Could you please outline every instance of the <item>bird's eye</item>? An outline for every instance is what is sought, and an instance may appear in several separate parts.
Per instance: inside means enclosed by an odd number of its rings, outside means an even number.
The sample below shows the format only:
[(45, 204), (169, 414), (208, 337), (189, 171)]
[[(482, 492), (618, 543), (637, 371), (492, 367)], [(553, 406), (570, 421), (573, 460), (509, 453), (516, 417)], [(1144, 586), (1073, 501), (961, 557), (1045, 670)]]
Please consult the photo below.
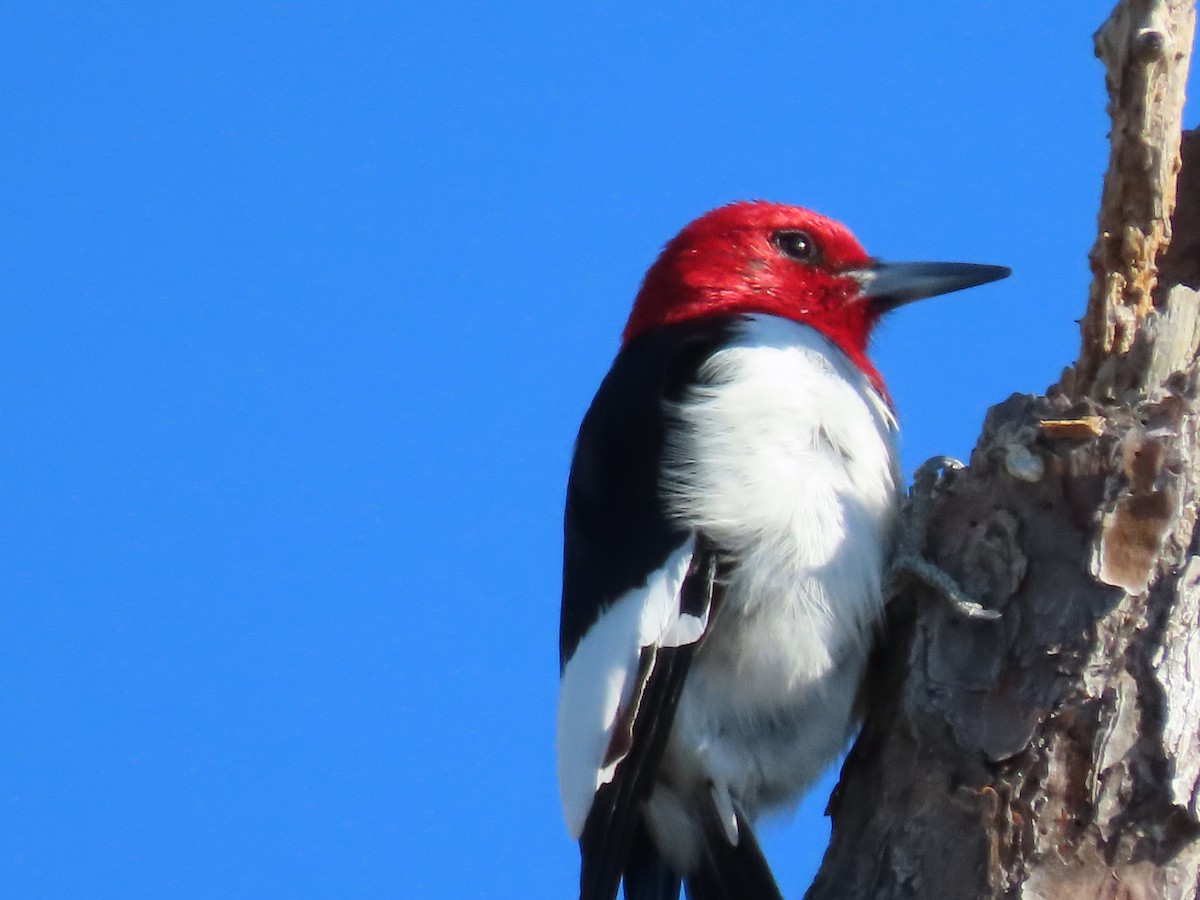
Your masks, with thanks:
[(782, 230), (774, 233), (771, 238), (773, 245), (784, 255), (799, 262), (811, 265), (818, 262), (820, 254), (815, 241), (807, 232), (796, 230)]

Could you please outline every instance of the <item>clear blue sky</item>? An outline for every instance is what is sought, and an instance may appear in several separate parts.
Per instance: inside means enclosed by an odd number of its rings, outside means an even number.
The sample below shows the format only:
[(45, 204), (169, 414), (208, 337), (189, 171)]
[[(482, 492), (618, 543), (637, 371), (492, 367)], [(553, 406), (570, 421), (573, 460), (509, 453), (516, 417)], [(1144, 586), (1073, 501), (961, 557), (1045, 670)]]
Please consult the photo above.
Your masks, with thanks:
[[(848, 222), (871, 252), (888, 259), (951, 259), (1012, 265), (1011, 280), (903, 310), (879, 334), (875, 354), (903, 418), (905, 470), (937, 452), (966, 456), (988, 404), (1050, 384), (1075, 352), (1107, 132), (1101, 70), (1089, 42), (1109, 4), (1019, 2), (817, 3), (58, 3), (47, 1), (0, 8), (0, 556), (0, 897), (267, 897), (564, 898), (576, 883), (576, 853), (560, 821), (552, 772), (561, 501), (575, 427), (610, 359), (638, 279), (663, 242), (694, 215), (732, 198), (765, 198), (805, 204)], [(767, 851), (789, 896), (800, 896), (824, 847), (824, 786), (790, 823), (764, 828)]]

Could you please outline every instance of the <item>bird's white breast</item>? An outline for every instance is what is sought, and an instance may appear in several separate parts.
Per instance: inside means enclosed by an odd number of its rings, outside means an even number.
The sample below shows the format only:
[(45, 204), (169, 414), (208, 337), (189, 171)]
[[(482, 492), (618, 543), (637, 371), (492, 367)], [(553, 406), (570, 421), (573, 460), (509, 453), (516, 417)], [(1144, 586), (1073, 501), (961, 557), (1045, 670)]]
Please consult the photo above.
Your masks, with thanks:
[(704, 363), (698, 382), (672, 411), (673, 424), (663, 467), (666, 499), (675, 516), (716, 543), (726, 561), (723, 604), (689, 675), (678, 710), (667, 761), (678, 781), (709, 780), (726, 787), (750, 814), (787, 800), (802, 791), (844, 745), (873, 625), (882, 612), (881, 582), (889, 547), (897, 484), (893, 416), (866, 376), (824, 337), (806, 326), (771, 316), (748, 316), (732, 340)]

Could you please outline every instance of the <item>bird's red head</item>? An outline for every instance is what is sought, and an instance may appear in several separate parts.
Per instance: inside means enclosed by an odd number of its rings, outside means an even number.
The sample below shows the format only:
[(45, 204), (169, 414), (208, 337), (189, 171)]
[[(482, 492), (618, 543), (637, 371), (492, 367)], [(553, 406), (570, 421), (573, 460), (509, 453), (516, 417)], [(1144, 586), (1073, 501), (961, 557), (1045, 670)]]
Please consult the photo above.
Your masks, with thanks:
[(848, 229), (835, 221), (803, 208), (763, 202), (740, 202), (717, 208), (689, 224), (669, 243), (647, 273), (623, 334), (626, 341), (651, 328), (712, 315), (762, 312), (804, 323), (823, 333), (857, 362), (864, 356), (868, 335), (879, 314), (872, 305), (859, 300), (861, 284), (853, 274), (870, 266), (872, 261)]
[(878, 375), (865, 356), (871, 330), (884, 313), (904, 303), (1003, 278), (1011, 272), (1005, 267), (958, 263), (913, 263), (883, 264), (869, 257), (851, 233), (840, 223), (803, 208), (759, 201), (734, 203), (709, 212), (686, 226), (665, 248), (646, 275), (623, 333), (624, 342), (659, 326), (715, 315), (764, 313), (806, 324), (826, 336), (882, 389)]

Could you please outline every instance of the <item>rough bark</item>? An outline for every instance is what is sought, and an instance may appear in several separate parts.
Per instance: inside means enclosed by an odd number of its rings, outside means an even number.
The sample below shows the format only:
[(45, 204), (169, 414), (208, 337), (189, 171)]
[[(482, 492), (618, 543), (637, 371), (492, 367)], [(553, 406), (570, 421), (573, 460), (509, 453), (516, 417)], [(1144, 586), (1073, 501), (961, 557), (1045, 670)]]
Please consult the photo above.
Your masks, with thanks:
[(1097, 238), (1089, 257), (1093, 276), (1085, 317), (1081, 324), (1083, 340), (1079, 361), (1063, 386), (1076, 395), (1119, 396), (1124, 390), (1152, 388), (1129, 353), (1153, 307), (1159, 256), (1171, 240), (1171, 214), (1175, 205), (1183, 100), (1194, 31), (1194, 0), (1122, 0), (1095, 35), (1095, 51), (1105, 65), (1111, 121), (1110, 157), (1102, 191)]
[(1192, 2), (1121, 2), (1097, 35), (1097, 53), (1106, 64), (1113, 129), (1080, 359), (1044, 397), (1016, 395), (990, 410), (968, 467), (919, 477), (905, 512), (913, 541), (970, 595), (1003, 615), (995, 622), (966, 619), (929, 586), (910, 582), (890, 603), (887, 633), (875, 665), (875, 699), (830, 803), (833, 838), (808, 899), (939, 898), (1200, 898), (1200, 559), (1200, 396), (1196, 358), (1200, 339), (1200, 135), (1186, 140), (1173, 244), (1160, 260), (1171, 234), (1182, 96), (1194, 25)]

